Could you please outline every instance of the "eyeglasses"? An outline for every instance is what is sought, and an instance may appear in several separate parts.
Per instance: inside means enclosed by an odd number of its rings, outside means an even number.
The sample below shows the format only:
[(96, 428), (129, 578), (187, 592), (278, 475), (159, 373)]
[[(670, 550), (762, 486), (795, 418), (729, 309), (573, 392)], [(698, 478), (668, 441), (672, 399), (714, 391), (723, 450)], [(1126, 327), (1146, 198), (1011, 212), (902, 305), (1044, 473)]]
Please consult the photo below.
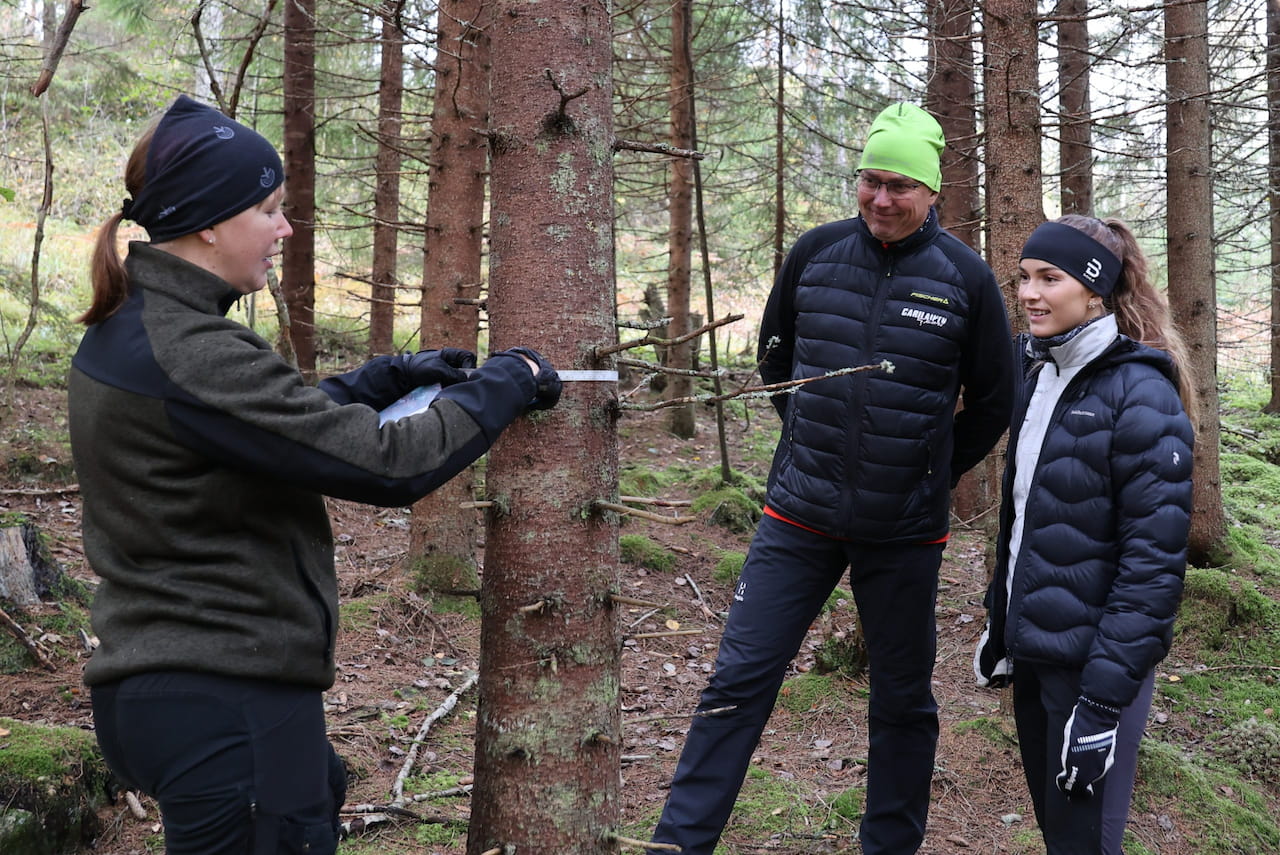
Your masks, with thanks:
[(918, 188), (922, 186), (921, 182), (903, 181), (882, 181), (868, 174), (861, 172), (857, 175), (859, 188), (874, 196), (879, 191), (881, 187), (885, 188), (890, 197), (898, 199), (906, 198)]

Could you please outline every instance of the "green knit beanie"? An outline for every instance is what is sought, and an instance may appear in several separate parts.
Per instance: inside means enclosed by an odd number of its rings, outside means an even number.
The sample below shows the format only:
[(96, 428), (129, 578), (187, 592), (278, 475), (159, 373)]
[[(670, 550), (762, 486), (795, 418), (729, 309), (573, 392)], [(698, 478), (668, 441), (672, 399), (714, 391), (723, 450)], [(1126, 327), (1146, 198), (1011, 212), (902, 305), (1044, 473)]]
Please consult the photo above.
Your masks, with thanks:
[(871, 124), (858, 169), (874, 169), (897, 173), (921, 182), (937, 193), (941, 188), (940, 153), (945, 144), (944, 134), (938, 122), (927, 112), (912, 104), (901, 102), (892, 105), (881, 112)]

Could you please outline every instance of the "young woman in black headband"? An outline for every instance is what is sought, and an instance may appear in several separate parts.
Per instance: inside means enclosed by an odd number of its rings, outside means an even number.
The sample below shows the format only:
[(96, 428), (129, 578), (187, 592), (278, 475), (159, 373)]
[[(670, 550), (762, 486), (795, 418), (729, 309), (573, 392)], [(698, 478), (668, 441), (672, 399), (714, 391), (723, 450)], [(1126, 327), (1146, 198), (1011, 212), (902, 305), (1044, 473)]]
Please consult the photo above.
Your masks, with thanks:
[[(474, 372), (475, 354), (457, 349), (378, 357), (354, 371), (311, 386), (258, 335), (224, 315), (239, 297), (262, 288), (280, 242), (292, 231), (281, 209), (284, 177), (279, 155), (261, 135), (184, 95), (142, 136), (126, 167), (127, 200), (101, 229), (93, 260), (93, 302), (81, 319), (88, 328), (71, 366), (68, 427), (83, 500), (83, 539), (87, 560), (100, 579), (91, 614), (100, 643), (83, 673), (91, 692), (97, 738), (110, 768), (125, 785), (153, 796), (160, 806), (168, 855), (333, 854), (337, 844), (337, 814), (346, 793), (343, 767), (326, 738), (322, 694), (334, 681), (338, 599), (331, 531), (324, 496), (405, 507), (468, 466), (526, 409), (553, 407), (560, 393), (557, 373), (535, 352), (524, 347), (493, 355)], [(444, 387), (425, 411), (381, 425), (379, 411), (414, 388), (430, 384)], [(116, 252), (117, 229), (123, 218), (146, 227), (151, 242), (133, 241), (123, 262)]]
[(1025, 372), (1009, 438), (995, 576), (985, 598), (989, 621), (974, 656), (975, 675), (982, 686), (1013, 686), (1015, 716), (1025, 774), (1048, 855), (1119, 855), (1134, 781), (1138, 746), (1152, 699), (1155, 665), (1166, 655), (1182, 588), (1190, 510), (1193, 430), (1187, 415), (1190, 391), (1184, 346), (1171, 321), (1167, 304), (1148, 279), (1147, 262), (1130, 230), (1119, 220), (1068, 215), (1036, 228), (1022, 251), (1018, 297), (1030, 331), (1022, 337)]

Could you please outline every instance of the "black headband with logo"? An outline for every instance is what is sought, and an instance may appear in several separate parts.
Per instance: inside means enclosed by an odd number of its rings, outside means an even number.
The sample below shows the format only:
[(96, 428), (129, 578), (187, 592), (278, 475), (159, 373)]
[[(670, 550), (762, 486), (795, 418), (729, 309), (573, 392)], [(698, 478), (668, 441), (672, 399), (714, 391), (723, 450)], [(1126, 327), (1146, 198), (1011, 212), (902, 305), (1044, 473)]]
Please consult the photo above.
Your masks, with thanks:
[(1037, 227), (1026, 241), (1020, 258), (1030, 258), (1048, 262), (1081, 282), (1085, 287), (1103, 297), (1109, 296), (1114, 290), (1121, 272), (1122, 262), (1107, 247), (1076, 228), (1058, 222), (1046, 222)]
[(124, 202), (122, 214), (147, 229), (152, 242), (159, 243), (196, 232), (227, 219), (262, 201), (283, 182), (283, 169), (278, 152), (263, 136), (208, 106), (183, 95), (177, 99), (157, 124), (148, 151), (144, 188), (132, 199)]

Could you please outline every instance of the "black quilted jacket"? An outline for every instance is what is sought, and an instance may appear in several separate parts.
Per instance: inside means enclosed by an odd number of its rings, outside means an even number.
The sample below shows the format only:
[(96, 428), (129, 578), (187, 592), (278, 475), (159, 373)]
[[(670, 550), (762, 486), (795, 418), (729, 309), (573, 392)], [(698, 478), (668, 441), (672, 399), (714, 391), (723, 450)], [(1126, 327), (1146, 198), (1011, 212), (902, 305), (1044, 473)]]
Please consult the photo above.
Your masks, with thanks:
[[(811, 229), (797, 241), (781, 269), (765, 311), (760, 336), (761, 376), (768, 382), (818, 376), (836, 369), (888, 362), (891, 366), (804, 384), (794, 394), (774, 396), (785, 423), (769, 479), (767, 504), (785, 518), (832, 536), (872, 543), (926, 542), (942, 538), (948, 531), (950, 490), (962, 474), (982, 459), (1008, 426), (1013, 394), (1013, 350), (1003, 300), (992, 273), (975, 253), (939, 226), (932, 211), (921, 230), (889, 247), (872, 237), (860, 217)], [(955, 414), (960, 397), (965, 409)]]
[[(1083, 669), (1082, 694), (1119, 707), (1129, 704), (1152, 667), (1166, 655), (1182, 590), (1192, 491), (1192, 429), (1173, 383), (1173, 365), (1166, 354), (1121, 336), (1110, 348), (1084, 368), (1065, 389), (1050, 420), (1026, 504), (1024, 526), (1011, 599), (1006, 597), (1014, 467), (1012, 454), (1006, 469), (996, 572), (986, 597), (996, 658), (1008, 656), (1017, 661), (1030, 661)], [(1030, 363), (1008, 445), (1014, 448), (1038, 371), (1055, 369)]]

